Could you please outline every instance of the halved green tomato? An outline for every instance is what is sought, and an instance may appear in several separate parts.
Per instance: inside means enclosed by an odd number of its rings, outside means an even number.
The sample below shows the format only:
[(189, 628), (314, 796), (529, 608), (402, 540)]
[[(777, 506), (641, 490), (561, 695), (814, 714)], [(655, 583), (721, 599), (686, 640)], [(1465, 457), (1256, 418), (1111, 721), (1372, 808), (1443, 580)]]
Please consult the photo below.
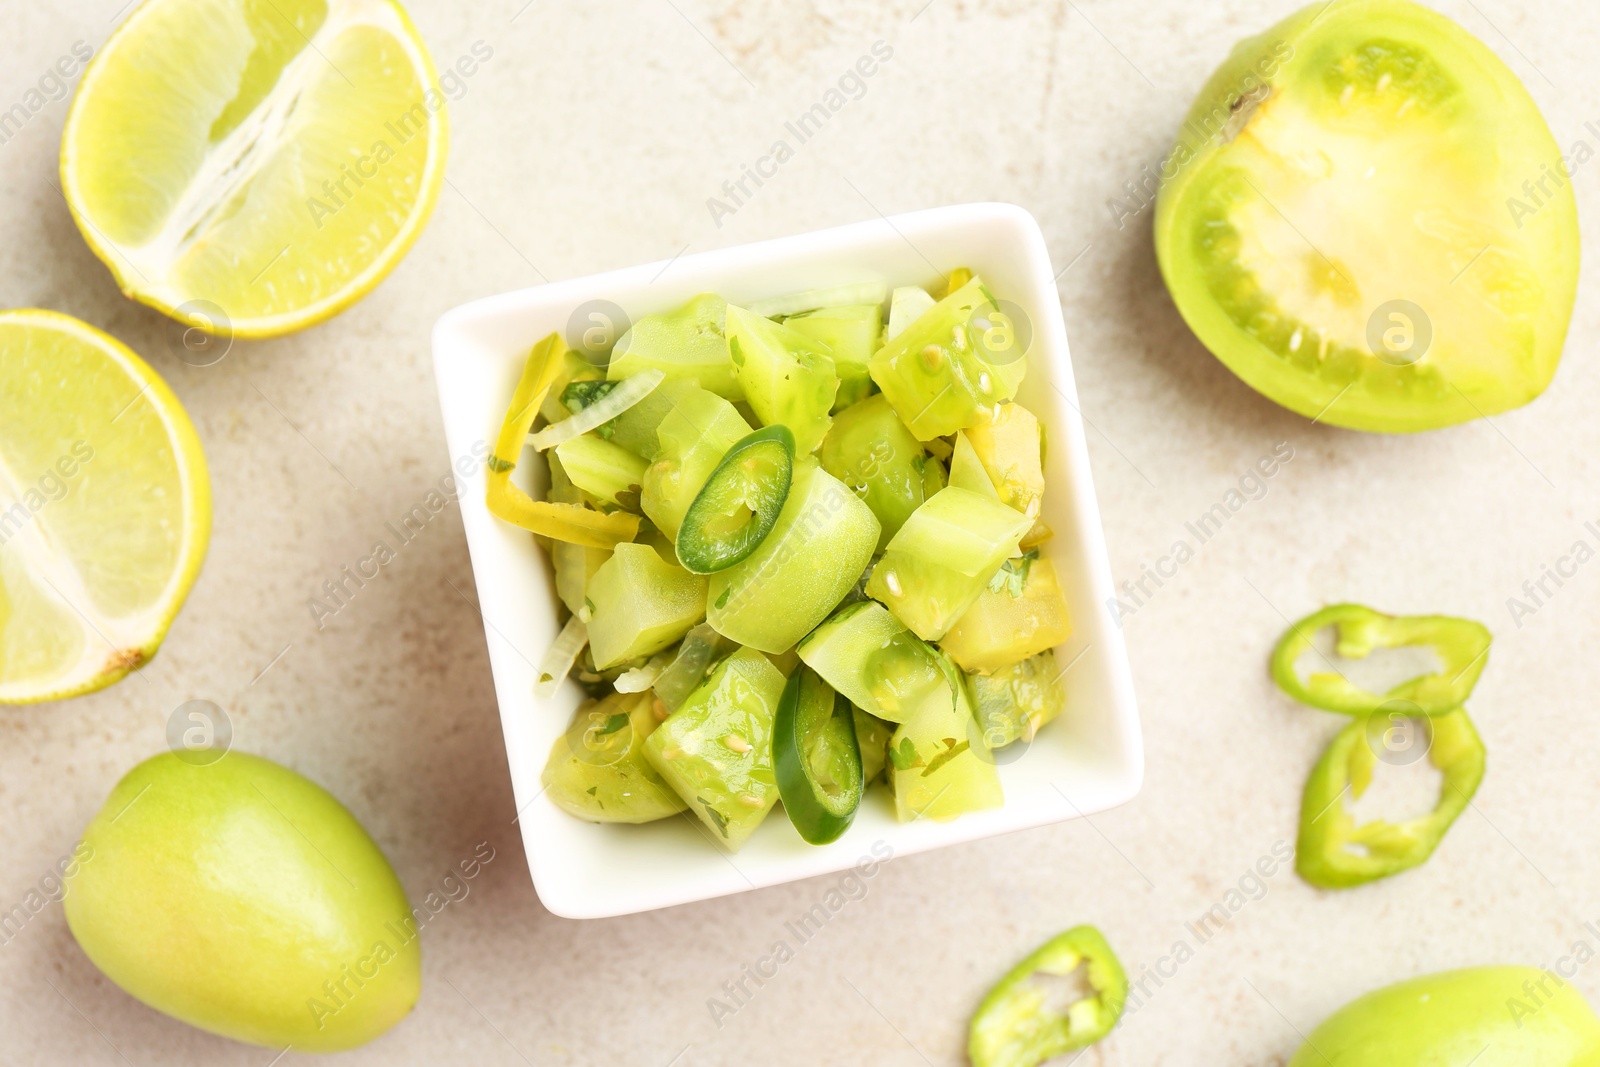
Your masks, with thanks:
[(1183, 317), (1207, 347), (1247, 383), (1281, 405), (1324, 422), (1367, 431), (1406, 432), (1440, 427), (1520, 406), (1544, 391), (1559, 361), (1575, 297), (1579, 257), (1576, 206), (1559, 150), (1534, 102), (1513, 73), (1483, 44), (1449, 19), (1407, 0), (1321, 0), (1236, 48), (1201, 91), (1160, 174), (1154, 239), (1164, 278)]
[(786, 812), (801, 837), (811, 844), (826, 844), (839, 838), (853, 821), (864, 787), (863, 765), (850, 704), (809, 668), (800, 667), (790, 675), (777, 708), (773, 729), (773, 756), (777, 785)]
[(677, 557), (688, 571), (698, 574), (710, 574), (730, 567), (749, 557), (772, 530), (790, 490), (795, 449), (793, 433), (784, 425), (772, 425), (751, 433), (729, 449), (699, 491), (684, 516), (676, 538)]

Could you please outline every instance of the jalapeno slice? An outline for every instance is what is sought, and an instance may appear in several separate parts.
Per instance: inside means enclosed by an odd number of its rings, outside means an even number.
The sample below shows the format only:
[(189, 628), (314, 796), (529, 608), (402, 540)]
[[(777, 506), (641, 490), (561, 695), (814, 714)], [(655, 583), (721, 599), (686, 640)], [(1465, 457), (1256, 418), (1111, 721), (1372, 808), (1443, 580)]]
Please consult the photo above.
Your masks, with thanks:
[[(1271, 672), (1278, 685), (1290, 696), (1309, 706), (1362, 717), (1404, 700), (1418, 715), (1446, 715), (1466, 701), (1486, 665), (1491, 636), (1487, 629), (1475, 621), (1445, 616), (1390, 616), (1358, 604), (1340, 604), (1327, 607), (1291, 625), (1272, 654)], [(1335, 627), (1337, 655), (1347, 659), (1362, 659), (1375, 649), (1420, 646), (1431, 648), (1439, 658), (1440, 670), (1408, 679), (1381, 696), (1353, 683), (1335, 671), (1314, 671), (1303, 681), (1296, 666), (1304, 654), (1314, 649), (1313, 636), (1325, 627)]]
[[(970, 1022), (968, 1052), (974, 1067), (1030, 1067), (1097, 1042), (1112, 1032), (1124, 1009), (1129, 987), (1124, 969), (1101, 933), (1094, 926), (1077, 926), (1053, 938), (1016, 965), (987, 995)], [(1085, 995), (1063, 1006), (1053, 987), (1071, 978), (1081, 968)]]
[(772, 530), (788, 496), (792, 479), (795, 447), (792, 432), (784, 425), (772, 425), (751, 433), (733, 445), (717, 465), (688, 508), (677, 534), (676, 551), (681, 564), (692, 573), (709, 574), (732, 567), (751, 555)]
[[(1416, 867), (1426, 861), (1474, 795), (1485, 773), (1486, 748), (1464, 709), (1459, 708), (1445, 715), (1385, 717), (1381, 714), (1356, 719), (1334, 738), (1309, 777), (1303, 794), (1296, 863), (1298, 873), (1310, 884), (1329, 889), (1354, 887)], [(1380, 819), (1358, 825), (1343, 801), (1347, 790), (1352, 800), (1362, 796), (1371, 783), (1378, 759), (1412, 759), (1405, 754), (1417, 741), (1396, 745), (1389, 739), (1401, 719), (1423, 730), (1427, 758), (1442, 774), (1439, 801), (1431, 813), (1396, 824)]]
[(839, 838), (852, 823), (863, 792), (863, 768), (851, 705), (810, 669), (801, 665), (788, 679), (774, 719), (773, 751), (776, 780), (785, 811), (801, 837), (811, 844), (825, 844)]

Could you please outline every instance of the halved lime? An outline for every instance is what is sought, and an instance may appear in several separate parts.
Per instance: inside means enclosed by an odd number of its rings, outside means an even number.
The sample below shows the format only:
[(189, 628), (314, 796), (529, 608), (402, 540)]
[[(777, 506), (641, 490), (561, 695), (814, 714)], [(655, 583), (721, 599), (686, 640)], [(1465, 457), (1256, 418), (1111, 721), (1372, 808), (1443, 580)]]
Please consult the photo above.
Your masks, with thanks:
[(57, 699), (105, 687), (152, 658), (195, 579), (205, 553), (210, 529), (210, 489), (205, 459), (193, 427), (176, 397), (146, 363), (118, 341), (76, 319), (46, 310), (0, 312), (0, 703), (23, 703)]
[(208, 330), (227, 327), (238, 336), (273, 336), (312, 325), (346, 308), (378, 284), (410, 248), (431, 211), (443, 182), (447, 135), (444, 104), (428, 54), (408, 16), (395, 0), (147, 0), (116, 30), (84, 75), (64, 128), (61, 159), (63, 191), (88, 245), (109, 266), (126, 295)]

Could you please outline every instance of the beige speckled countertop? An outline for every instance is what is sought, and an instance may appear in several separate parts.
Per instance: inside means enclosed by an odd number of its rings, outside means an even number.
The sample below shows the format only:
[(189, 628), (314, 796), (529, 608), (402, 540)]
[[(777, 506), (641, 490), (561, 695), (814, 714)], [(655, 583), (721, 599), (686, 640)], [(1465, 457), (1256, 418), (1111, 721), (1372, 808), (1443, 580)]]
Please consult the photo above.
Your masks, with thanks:
[[(425, 994), (407, 1022), (341, 1062), (356, 1064), (942, 1064), (959, 1062), (969, 1010), (1015, 958), (1066, 925), (1097, 923), (1131, 970), (1169, 973), (1115, 1036), (1080, 1059), (1087, 1065), (1282, 1065), (1314, 1022), (1356, 993), (1416, 973), (1481, 962), (1553, 963), (1600, 913), (1600, 854), (1592, 845), (1600, 746), (1600, 572), (1583, 570), (1519, 628), (1505, 602), (1600, 519), (1600, 377), (1591, 358), (1600, 330), (1592, 273), (1586, 275), (1564, 365), (1546, 397), (1497, 419), (1407, 440), (1311, 426), (1258, 397), (1207, 355), (1178, 318), (1157, 276), (1145, 214), (1118, 229), (1105, 202), (1163, 154), (1194, 92), (1233, 42), (1293, 10), (1296, 0), (1023, 0), (848, 3), (843, 0), (412, 1), (410, 9), (442, 67), (483, 41), (494, 51), (453, 102), (450, 184), (416, 249), (383, 286), (338, 319), (285, 340), (240, 344), (218, 365), (197, 369), (176, 358), (166, 319), (124, 300), (82, 242), (54, 185), (64, 101), (47, 102), (0, 151), (0, 306), (55, 307), (109, 330), (150, 358), (190, 409), (211, 460), (217, 511), (209, 561), (156, 662), (112, 690), (59, 705), (0, 710), (0, 908), (20, 900), (70, 845), (122, 772), (163, 747), (171, 709), (199, 697), (227, 708), (239, 747), (281, 760), (329, 787), (366, 823), (417, 900), (483, 840), (496, 851), (487, 869), (425, 929)], [(830, 887), (826, 878), (620, 920), (571, 923), (543, 911), (526, 873), (459, 515), (446, 510), (319, 632), (307, 602), (447, 472), (428, 345), (436, 316), (473, 297), (673, 255), (940, 204), (989, 199), (1017, 202), (1038, 216), (1063, 276), (1060, 284), (1112, 560), (1119, 577), (1135, 576), (1280, 441), (1294, 460), (1126, 624), (1148, 749), (1148, 782), (1136, 802), (1098, 817), (892, 861), (720, 1029), (706, 1006)], [(1263, 665), (1284, 618), (1344, 598), (1485, 619), (1499, 636), (1472, 708), (1491, 752), (1485, 786), (1432, 861), (1413, 873), (1339, 896), (1312, 890), (1286, 869), (1255, 882), (1250, 870), (1293, 837), (1301, 783), (1337, 720), (1296, 708), (1272, 689)], [(52, 904), (0, 948), (0, 1064), (266, 1064), (273, 1054), (202, 1034), (142, 1007), (89, 965)], [(1579, 0), (1433, 0), (1498, 51), (1529, 85), (1561, 143), (1600, 142), (1597, 11)], [(120, 0), (0, 1), (0, 107), (11, 105), (77, 40), (100, 44)], [(894, 50), (867, 87), (735, 214), (714, 221), (705, 203), (879, 39)], [(1230, 898), (1231, 920), (1203, 941), (1188, 924)], [(1594, 217), (1600, 166), (1575, 175), (1581, 210)], [(1584, 994), (1600, 998), (1600, 965), (1576, 976)]]

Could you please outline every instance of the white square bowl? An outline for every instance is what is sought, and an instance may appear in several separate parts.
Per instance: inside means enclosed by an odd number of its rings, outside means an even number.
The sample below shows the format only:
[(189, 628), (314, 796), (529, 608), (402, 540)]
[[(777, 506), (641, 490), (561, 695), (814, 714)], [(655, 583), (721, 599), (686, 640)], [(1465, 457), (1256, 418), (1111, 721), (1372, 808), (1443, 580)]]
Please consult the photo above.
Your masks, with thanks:
[[(597, 918), (650, 910), (839, 871), (866, 857), (913, 853), (1095, 813), (1132, 799), (1143, 781), (1143, 754), (1130, 671), (1121, 630), (1107, 608), (1113, 589), (1052, 266), (1041, 231), (1030, 213), (1014, 205), (987, 203), (940, 208), (700, 254), (512, 292), (460, 306), (439, 319), (433, 337), (435, 367), (449, 449), (462, 471), (459, 499), (482, 612), (523, 839), (533, 881), (545, 908), (564, 918)], [(945, 822), (897, 823), (885, 789), (870, 789), (853, 825), (841, 839), (822, 848), (803, 843), (780, 811), (774, 811), (737, 855), (723, 854), (687, 816), (639, 826), (591, 825), (562, 812), (541, 793), (540, 774), (554, 740), (565, 730), (582, 694), (572, 681), (548, 701), (533, 696), (536, 666), (558, 631), (557, 600), (546, 556), (528, 534), (491, 516), (485, 504), (482, 456), (496, 435), (531, 344), (555, 330), (567, 337), (573, 311), (590, 300), (612, 301), (633, 318), (674, 308), (699, 292), (715, 292), (738, 304), (812, 288), (871, 281), (932, 286), (956, 266), (969, 266), (1032, 320), (1029, 371), (1017, 397), (1046, 424), (1048, 439), (1044, 516), (1056, 534), (1042, 550), (1056, 565), (1073, 619), (1073, 637), (1055, 653), (1066, 671), (1067, 710), (1027, 748), (1000, 751), (1005, 807)], [(547, 470), (527, 454), (518, 472), (542, 490)]]

